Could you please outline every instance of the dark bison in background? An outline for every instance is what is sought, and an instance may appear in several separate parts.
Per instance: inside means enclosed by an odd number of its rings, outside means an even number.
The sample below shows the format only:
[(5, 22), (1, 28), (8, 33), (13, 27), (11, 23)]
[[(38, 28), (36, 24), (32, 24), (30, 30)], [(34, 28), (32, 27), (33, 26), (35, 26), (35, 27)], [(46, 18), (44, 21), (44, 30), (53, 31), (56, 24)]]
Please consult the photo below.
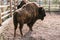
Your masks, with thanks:
[(26, 5), (26, 2), (22, 0), (21, 2), (17, 7), (17, 9), (21, 8), (25, 3)]
[(27, 24), (29, 28), (30, 31), (32, 31), (32, 27), (33, 25), (36, 21), (36, 20), (40, 19), (43, 20), (45, 16), (46, 16), (45, 11), (43, 7), (38, 7), (37, 4), (33, 3), (28, 3), (24, 5), (19, 9), (18, 9), (14, 12), (13, 17), (14, 29), (14, 38), (16, 34), (17, 25), (19, 24), (19, 29), (22, 36), (24, 34), (22, 32), (23, 24)]

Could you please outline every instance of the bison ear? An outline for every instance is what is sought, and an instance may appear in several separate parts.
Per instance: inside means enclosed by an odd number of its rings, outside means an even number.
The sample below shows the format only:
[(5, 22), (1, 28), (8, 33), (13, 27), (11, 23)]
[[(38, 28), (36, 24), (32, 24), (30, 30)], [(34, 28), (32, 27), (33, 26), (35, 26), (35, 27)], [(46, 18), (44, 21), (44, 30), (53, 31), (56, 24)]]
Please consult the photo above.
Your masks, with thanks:
[(43, 8), (44, 7), (40, 7), (39, 6), (38, 11), (40, 14), (41, 12)]
[(43, 8), (44, 7), (39, 7), (39, 10), (42, 10)]

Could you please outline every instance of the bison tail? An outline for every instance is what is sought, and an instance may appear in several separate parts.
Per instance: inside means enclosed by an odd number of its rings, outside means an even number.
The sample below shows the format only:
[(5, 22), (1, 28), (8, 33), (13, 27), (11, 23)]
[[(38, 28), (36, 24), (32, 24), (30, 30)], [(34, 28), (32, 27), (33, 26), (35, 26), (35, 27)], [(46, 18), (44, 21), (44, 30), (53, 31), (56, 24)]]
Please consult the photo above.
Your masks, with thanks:
[(14, 12), (13, 17), (13, 23), (16, 28), (18, 24), (17, 18), (17, 14), (18, 13)]

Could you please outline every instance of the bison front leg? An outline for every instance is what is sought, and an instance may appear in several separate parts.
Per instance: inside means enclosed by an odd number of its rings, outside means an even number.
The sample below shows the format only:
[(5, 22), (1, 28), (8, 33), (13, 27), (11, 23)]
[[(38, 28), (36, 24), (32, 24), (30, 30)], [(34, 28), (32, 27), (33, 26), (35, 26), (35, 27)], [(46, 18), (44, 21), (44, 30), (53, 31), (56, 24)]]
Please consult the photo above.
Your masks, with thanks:
[(27, 24), (29, 28), (30, 31), (34, 31), (32, 29), (33, 24), (29, 24), (31, 23)]
[(30, 31), (33, 31), (32, 27), (35, 22), (36, 21), (31, 21), (31, 22), (27, 24), (29, 28)]
[(23, 24), (19, 24), (19, 28), (21, 36), (23, 36), (22, 30), (23, 26)]

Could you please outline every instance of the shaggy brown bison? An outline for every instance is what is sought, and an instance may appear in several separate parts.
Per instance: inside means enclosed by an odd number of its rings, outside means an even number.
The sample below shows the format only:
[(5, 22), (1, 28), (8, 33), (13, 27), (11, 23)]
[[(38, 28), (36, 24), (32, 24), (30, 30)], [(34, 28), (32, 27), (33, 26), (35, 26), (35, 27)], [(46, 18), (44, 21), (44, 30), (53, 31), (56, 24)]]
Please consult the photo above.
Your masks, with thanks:
[(28, 3), (24, 5), (19, 9), (18, 9), (14, 12), (13, 17), (14, 29), (14, 38), (16, 34), (17, 25), (19, 24), (19, 29), (22, 36), (23, 34), (22, 32), (23, 24), (27, 24), (30, 30), (31, 31), (32, 31), (32, 27), (33, 25), (36, 21), (36, 20), (40, 19), (43, 20), (45, 16), (46, 16), (45, 11), (43, 7), (39, 7), (34, 3)]

